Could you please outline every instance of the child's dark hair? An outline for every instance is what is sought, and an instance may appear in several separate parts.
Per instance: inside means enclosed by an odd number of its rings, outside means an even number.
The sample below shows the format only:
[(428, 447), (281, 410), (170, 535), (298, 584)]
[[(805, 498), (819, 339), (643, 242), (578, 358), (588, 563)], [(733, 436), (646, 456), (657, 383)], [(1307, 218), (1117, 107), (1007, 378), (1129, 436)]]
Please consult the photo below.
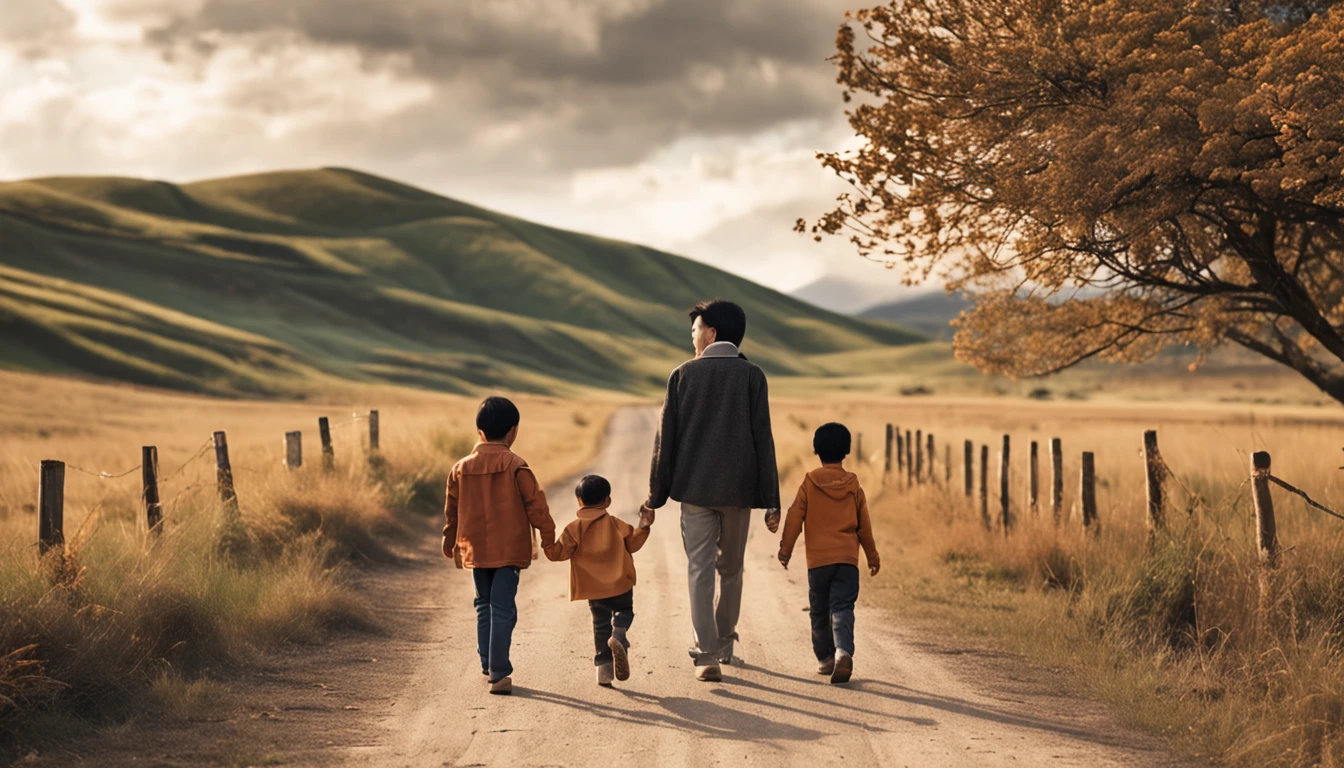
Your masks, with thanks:
[(843, 424), (832, 422), (819, 426), (814, 433), (813, 446), (815, 452), (823, 463), (831, 464), (840, 462), (851, 452), (851, 433)]
[(580, 480), (575, 491), (576, 495), (585, 506), (591, 506), (599, 504), (611, 496), (611, 487), (609, 481), (599, 475), (587, 475)]
[(479, 406), (475, 421), (477, 429), (481, 431), (489, 441), (495, 441), (503, 439), (520, 421), (520, 414), (516, 406), (509, 399), (502, 397), (493, 396), (485, 399)]

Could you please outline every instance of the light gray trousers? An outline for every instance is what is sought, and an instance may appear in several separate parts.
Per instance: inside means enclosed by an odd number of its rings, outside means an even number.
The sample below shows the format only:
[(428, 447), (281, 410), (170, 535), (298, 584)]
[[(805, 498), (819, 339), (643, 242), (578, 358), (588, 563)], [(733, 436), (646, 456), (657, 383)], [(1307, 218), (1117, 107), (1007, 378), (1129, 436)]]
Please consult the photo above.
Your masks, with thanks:
[[(720, 657), (731, 658), (742, 601), (744, 559), (750, 519), (750, 510), (745, 508), (709, 508), (683, 503), (681, 521), (683, 543), (688, 559), (688, 579), (691, 617), (695, 643), (691, 653), (697, 665), (715, 664)], [(719, 576), (718, 598), (715, 597), (715, 573)]]

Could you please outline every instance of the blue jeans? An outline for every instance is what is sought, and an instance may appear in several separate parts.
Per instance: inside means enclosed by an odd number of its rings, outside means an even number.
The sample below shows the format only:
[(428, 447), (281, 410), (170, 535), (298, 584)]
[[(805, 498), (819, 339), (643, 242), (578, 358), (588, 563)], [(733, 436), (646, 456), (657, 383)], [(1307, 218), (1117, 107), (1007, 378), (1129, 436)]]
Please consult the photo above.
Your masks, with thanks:
[(857, 566), (846, 564), (834, 564), (808, 569), (810, 612), (813, 648), (819, 662), (834, 658), (838, 647), (852, 656), (854, 652), (854, 607), (859, 591), (859, 572)]
[(513, 670), (509, 657), (512, 633), (517, 621), (516, 597), (521, 569), (510, 566), (490, 569), (476, 569), (472, 571), (476, 593), (474, 603), (477, 613), (477, 626), (478, 648), (482, 669), (489, 673), (489, 681), (494, 682), (511, 674)]

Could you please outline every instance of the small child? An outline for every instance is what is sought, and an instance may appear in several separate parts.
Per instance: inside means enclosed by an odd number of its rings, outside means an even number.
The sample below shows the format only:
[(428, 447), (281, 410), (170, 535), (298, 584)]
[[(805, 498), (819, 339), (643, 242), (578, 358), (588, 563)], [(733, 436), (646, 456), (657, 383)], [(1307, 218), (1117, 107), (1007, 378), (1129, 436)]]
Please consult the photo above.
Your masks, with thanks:
[(804, 532), (808, 576), (813, 648), (819, 663), (818, 674), (830, 675), (830, 683), (847, 683), (852, 675), (854, 646), (854, 606), (859, 592), (858, 548), (862, 544), (871, 576), (879, 572), (880, 560), (874, 541), (865, 495), (856, 475), (843, 469), (842, 462), (851, 450), (851, 435), (846, 427), (836, 422), (821, 425), (814, 433), (813, 447), (823, 465), (807, 474), (786, 517), (778, 558), (787, 569), (798, 535)]
[(638, 551), (647, 540), (652, 522), (652, 512), (642, 512), (637, 529), (609, 514), (611, 486), (607, 480), (597, 475), (587, 475), (576, 486), (576, 497), (580, 507), (576, 519), (565, 527), (558, 541), (544, 550), (549, 560), (556, 561), (570, 560), (570, 600), (588, 600), (593, 619), (597, 685), (611, 686), (613, 679), (624, 681), (630, 677), (628, 630), (633, 622), (633, 588), (636, 582), (636, 574), (631, 554)]
[(480, 442), (452, 468), (448, 478), (442, 548), (444, 556), (452, 558), (458, 568), (472, 569), (477, 617), (478, 656), (492, 694), (510, 695), (512, 667), (509, 657), (512, 633), (517, 621), (516, 597), (521, 570), (528, 567), (532, 559), (532, 529), (538, 530), (543, 548), (554, 543), (555, 529), (544, 493), (528, 464), (510, 449), (518, 435), (520, 415), (515, 405), (504, 397), (489, 397), (480, 404), (475, 421)]

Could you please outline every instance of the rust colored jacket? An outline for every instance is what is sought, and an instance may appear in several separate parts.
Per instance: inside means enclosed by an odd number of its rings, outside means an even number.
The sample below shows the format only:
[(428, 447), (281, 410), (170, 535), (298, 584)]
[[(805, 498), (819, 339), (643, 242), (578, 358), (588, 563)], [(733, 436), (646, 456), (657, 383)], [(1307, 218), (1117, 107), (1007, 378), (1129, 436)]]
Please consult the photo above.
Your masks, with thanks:
[(478, 443), (471, 453), (453, 467), (448, 477), (444, 537), (455, 542), (465, 568), (528, 567), (531, 561), (532, 543), (531, 528), (538, 529), (543, 547), (554, 542), (555, 528), (544, 493), (527, 463), (507, 446), (499, 443)]
[(594, 507), (582, 507), (577, 514), (577, 518), (566, 526), (557, 542), (544, 549), (549, 560), (556, 561), (569, 560), (571, 565), (570, 600), (596, 600), (620, 595), (632, 589), (636, 582), (636, 574), (631, 554), (639, 550), (648, 538), (649, 529), (633, 527), (607, 513), (606, 504)]
[(840, 563), (858, 566), (858, 551), (861, 544), (869, 566), (880, 565), (880, 559), (875, 545), (866, 498), (856, 475), (838, 466), (823, 466), (807, 474), (786, 517), (779, 551), (786, 556), (791, 555), (799, 533), (804, 534), (807, 565), (809, 569)]

